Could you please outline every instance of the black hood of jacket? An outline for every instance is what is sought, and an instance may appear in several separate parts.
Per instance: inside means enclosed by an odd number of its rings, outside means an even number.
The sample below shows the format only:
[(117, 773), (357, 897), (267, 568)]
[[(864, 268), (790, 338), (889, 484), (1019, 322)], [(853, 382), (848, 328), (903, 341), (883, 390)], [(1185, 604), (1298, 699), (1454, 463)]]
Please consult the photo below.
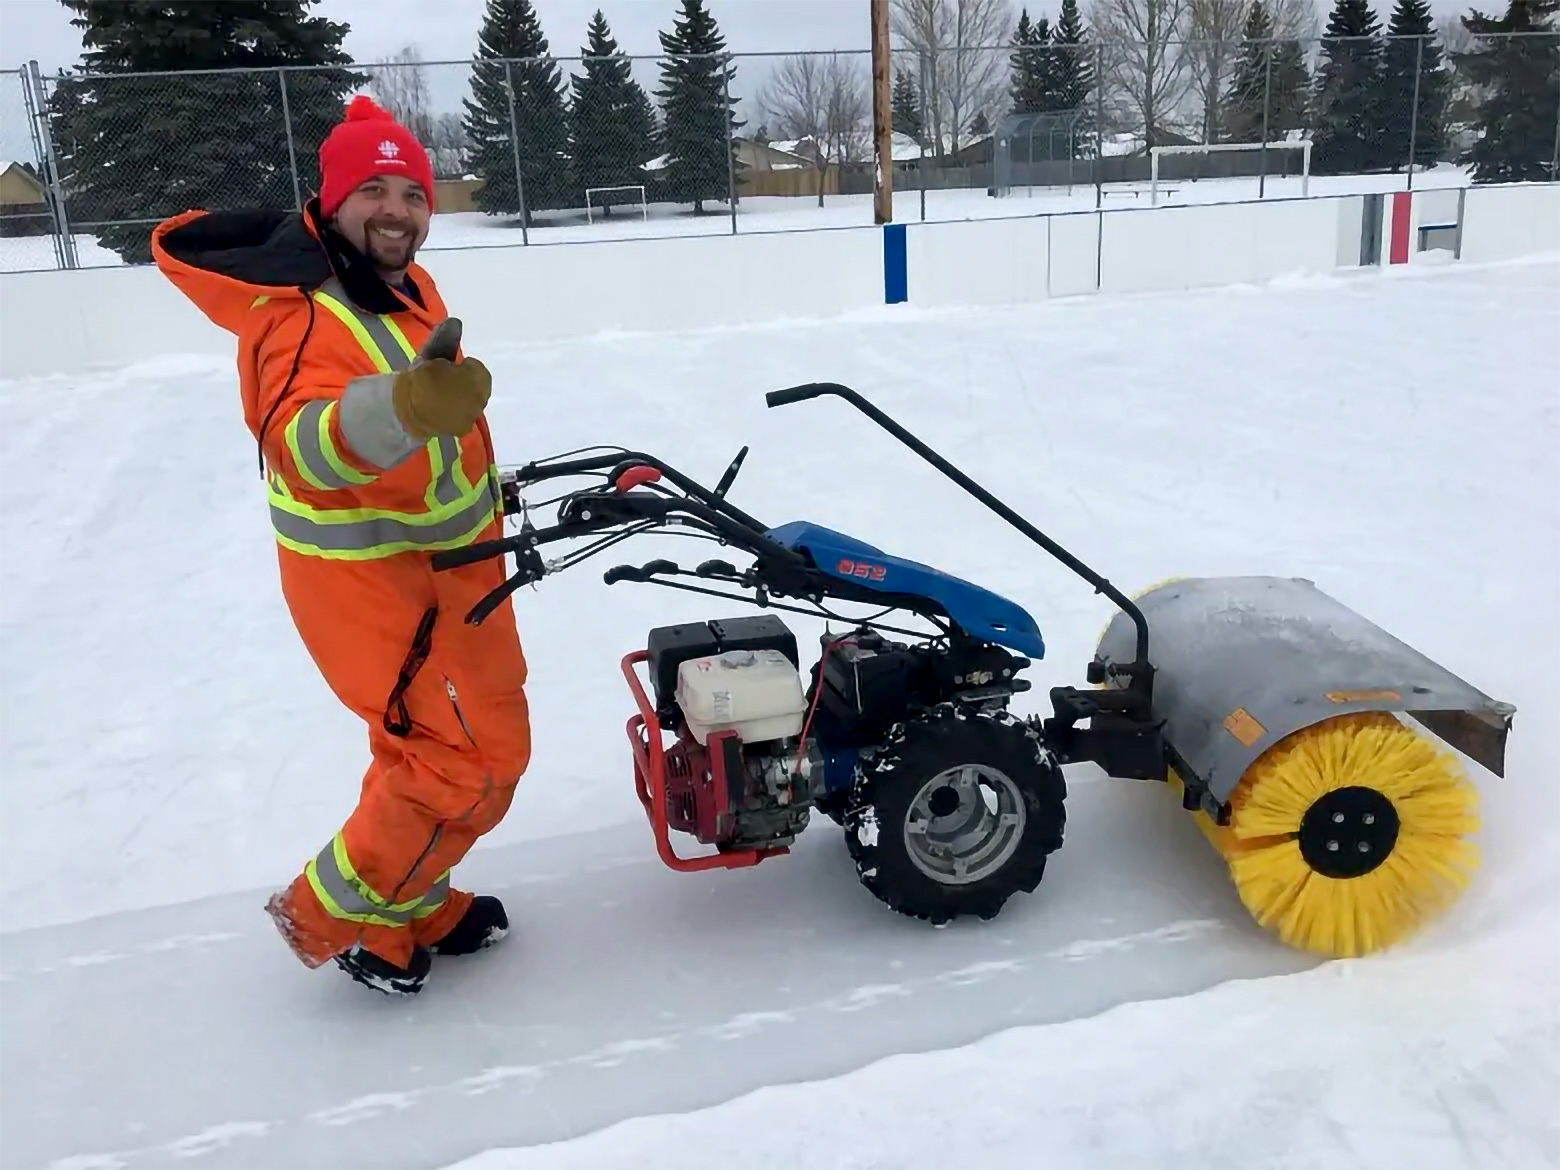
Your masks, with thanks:
[[(210, 212), (165, 234), (161, 244), (169, 255), (185, 264), (254, 285), (315, 291), (334, 275), (358, 307), (373, 313), (394, 313), (405, 308), (392, 289), (375, 270), (371, 261), (320, 216), (318, 199), (312, 199), (302, 211), (250, 210)], [(426, 304), (409, 273), (402, 288), (408, 298), (420, 305)]]

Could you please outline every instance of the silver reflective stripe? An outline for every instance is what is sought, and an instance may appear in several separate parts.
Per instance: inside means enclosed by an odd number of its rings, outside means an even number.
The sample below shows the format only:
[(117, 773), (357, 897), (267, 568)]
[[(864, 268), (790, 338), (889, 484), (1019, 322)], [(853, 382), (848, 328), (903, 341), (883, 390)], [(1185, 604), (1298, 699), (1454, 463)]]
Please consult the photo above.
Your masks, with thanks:
[(311, 400), (303, 405), (289, 424), (287, 438), (302, 475), (312, 486), (323, 489), (342, 489), (372, 481), (370, 477), (361, 475), (349, 467), (340, 469), (327, 451), (329, 421), (327, 415), (333, 405), (329, 400)]
[(447, 900), (450, 888), (448, 871), (441, 875), (424, 896), (393, 905), (368, 887), (356, 874), (347, 855), (342, 837), (338, 834), (306, 866), (306, 876), (324, 908), (334, 917), (362, 923), (399, 927), (432, 914)]
[(270, 508), (273, 524), (279, 537), (305, 552), (350, 557), (354, 554), (388, 555), (398, 551), (423, 550), (463, 543), (471, 538), (495, 516), (495, 497), (491, 487), (491, 477), (487, 477), (468, 504), (450, 515), (428, 523), (415, 523), (372, 514), (344, 521), (320, 522), (281, 507), (274, 498)]
[(400, 371), (410, 368), (413, 356), (407, 355), (381, 316), (364, 312), (350, 298), (338, 278), (332, 277), (321, 286), (320, 290), (338, 301), (347, 308), (363, 327), (393, 371)]
[(383, 470), (391, 470), (426, 445), (407, 434), (395, 412), (392, 395), (395, 374), (377, 374), (358, 377), (348, 383), (340, 400), (340, 425), (344, 441), (364, 461)]

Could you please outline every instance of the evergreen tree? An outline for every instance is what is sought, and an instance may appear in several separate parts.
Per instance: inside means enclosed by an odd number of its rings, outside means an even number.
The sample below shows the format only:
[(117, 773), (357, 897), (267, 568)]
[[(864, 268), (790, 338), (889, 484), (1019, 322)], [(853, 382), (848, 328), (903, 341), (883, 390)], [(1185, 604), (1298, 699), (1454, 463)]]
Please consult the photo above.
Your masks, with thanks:
[(1281, 140), (1289, 132), (1308, 129), (1310, 124), (1310, 99), (1312, 84), (1303, 49), (1298, 39), (1287, 39), (1274, 42), (1270, 84), (1268, 126), (1269, 141)]
[(902, 134), (923, 145), (924, 126), (919, 91), (913, 74), (906, 70), (900, 69), (895, 72), (891, 106), (892, 127), (895, 132)]
[(1254, 0), (1246, 23), (1230, 89), (1223, 108), (1224, 136), (1234, 142), (1262, 142), (1265, 111), (1267, 141), (1281, 141), (1287, 132), (1306, 127), (1309, 79), (1301, 47), (1296, 40), (1271, 41), (1274, 31), (1272, 19), (1263, 0)]
[(1379, 20), (1366, 0), (1336, 0), (1322, 44), (1322, 61), (1316, 77), (1317, 124), (1312, 169), (1318, 173), (1361, 173), (1386, 166), (1383, 148), (1383, 130), (1380, 101), (1380, 76), (1382, 52)]
[[(1379, 96), (1385, 132), (1384, 149), (1394, 170), (1408, 163), (1411, 140), (1416, 166), (1431, 166), (1441, 157), (1445, 144), (1445, 113), (1448, 79), (1443, 69), (1443, 51), (1435, 37), (1428, 0), (1397, 0), (1388, 25)], [(1416, 68), (1418, 89), (1416, 105)]]
[[(286, 72), (286, 88), (299, 173), (297, 194), (306, 200), (318, 187), (317, 148), (324, 134), (343, 118), (346, 97), (368, 78), (340, 67), (353, 63), (341, 45), (349, 26), (307, 13), (316, 0), (231, 0), (215, 5), (197, 0), (165, 0), (157, 5), (127, 4), (119, 0), (60, 0), (83, 37), (82, 71), (100, 76), (66, 78), (50, 96), (51, 127), (62, 176), (71, 189), (69, 212), (77, 222), (159, 219), (188, 209), (293, 208), (296, 204), (278, 66), (327, 66), (322, 69)], [(98, 240), (130, 263), (149, 261), (151, 222), (96, 228)], [(231, 68), (252, 72), (118, 77), (114, 74)]]
[(1268, 108), (1268, 41), (1273, 31), (1272, 21), (1263, 0), (1253, 0), (1243, 32), (1229, 91), (1222, 104), (1223, 137), (1230, 142), (1261, 142), (1264, 131), (1265, 112), (1270, 117), (1271, 112)]
[[(1072, 126), (1072, 157), (1085, 157), (1093, 154), (1094, 114), (1091, 95), (1095, 84), (1093, 47), (1087, 43), (1077, 0), (1062, 0), (1052, 35), (1051, 72), (1055, 109), (1078, 112)], [(1055, 157), (1063, 157), (1061, 143), (1057, 142)]]
[[(518, 151), (527, 223), (538, 210), (575, 206), (581, 200), (568, 153), (568, 127), (559, 65), (553, 60), (531, 0), (488, 0), (471, 79), (472, 97), (463, 100), (472, 171), (485, 181), (473, 198), (480, 210), (490, 215), (519, 213), (521, 206), (514, 154)], [(513, 86), (515, 142), (511, 142), (511, 115), (506, 63)]]
[(693, 202), (695, 214), (702, 214), (705, 199), (735, 198), (731, 180), (737, 167), (734, 131), (745, 124), (734, 117), (735, 98), (728, 103), (727, 96), (737, 70), (726, 67), (725, 41), (702, 0), (684, 0), (672, 31), (658, 34), (664, 54), (660, 87), (656, 92), (664, 113), (663, 148), (669, 159), (662, 175), (665, 197), (676, 202)]
[(1554, 165), (1557, 112), (1560, 108), (1560, 38), (1550, 21), (1560, 7), (1560, 0), (1511, 0), (1504, 18), (1495, 19), (1473, 9), (1461, 22), (1477, 39), (1472, 50), (1456, 55), (1457, 62), (1481, 94), (1475, 127), (1481, 135), (1461, 161), (1472, 164), (1474, 183), (1560, 180)]
[[(647, 94), (632, 78), (630, 60), (621, 53), (602, 12), (598, 8), (588, 28), (588, 43), (582, 51), (584, 74), (572, 76), (571, 147), (576, 179), (583, 190), (644, 183), (643, 165), (655, 156), (653, 115)], [(611, 199), (605, 201), (606, 214), (611, 215)]]
[(1056, 84), (1053, 76), (1050, 25), (1045, 16), (1032, 23), (1025, 7), (1021, 12), (1012, 39), (1013, 52), (1010, 57), (1010, 105), (1014, 113), (1037, 113), (1056, 108)]

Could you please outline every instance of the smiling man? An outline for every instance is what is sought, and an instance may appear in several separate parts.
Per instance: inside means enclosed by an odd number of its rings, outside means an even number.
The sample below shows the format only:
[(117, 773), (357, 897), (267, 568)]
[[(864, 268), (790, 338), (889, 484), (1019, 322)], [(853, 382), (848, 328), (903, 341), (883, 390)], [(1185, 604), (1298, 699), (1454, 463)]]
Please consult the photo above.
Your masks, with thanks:
[[(359, 96), (320, 147), (321, 191), (301, 211), (184, 212), (155, 227), (151, 251), (160, 270), (212, 321), (234, 335), (245, 424), (257, 441), (286, 604), (308, 652), (338, 699), (367, 722), (371, 761), (352, 815), (266, 908), (295, 955), (311, 969), (332, 959), (358, 981), (388, 994), (419, 991), (437, 954), (470, 954), (503, 937), (509, 922), (500, 901), (450, 887), (449, 871), (506, 813), (531, 752), (525, 663), (509, 600), (478, 628), (463, 623), (464, 612), (505, 578), (499, 558), (435, 574), (432, 553), (500, 535), (502, 517), (492, 441), (483, 413), (492, 388), (487, 368), (459, 350), (461, 322), (449, 316), (432, 278), (415, 260), (433, 215), (434, 182), (427, 155), (414, 136), (368, 98)], [(288, 726), (261, 726), (255, 734), (306, 749)]]

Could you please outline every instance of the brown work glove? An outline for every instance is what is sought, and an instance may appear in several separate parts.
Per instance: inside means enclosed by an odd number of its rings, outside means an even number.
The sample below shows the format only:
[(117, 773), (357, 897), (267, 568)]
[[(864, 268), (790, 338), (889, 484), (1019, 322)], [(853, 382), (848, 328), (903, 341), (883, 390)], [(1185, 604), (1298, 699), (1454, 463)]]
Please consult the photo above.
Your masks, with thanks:
[(483, 363), (469, 356), (458, 362), (454, 361), (463, 327), (459, 318), (450, 317), (441, 322), (429, 336), (409, 369), (396, 375), (392, 389), (392, 402), (399, 422), (413, 439), (423, 443), (439, 435), (462, 436), (470, 431), (488, 403), (491, 391), (491, 375)]

